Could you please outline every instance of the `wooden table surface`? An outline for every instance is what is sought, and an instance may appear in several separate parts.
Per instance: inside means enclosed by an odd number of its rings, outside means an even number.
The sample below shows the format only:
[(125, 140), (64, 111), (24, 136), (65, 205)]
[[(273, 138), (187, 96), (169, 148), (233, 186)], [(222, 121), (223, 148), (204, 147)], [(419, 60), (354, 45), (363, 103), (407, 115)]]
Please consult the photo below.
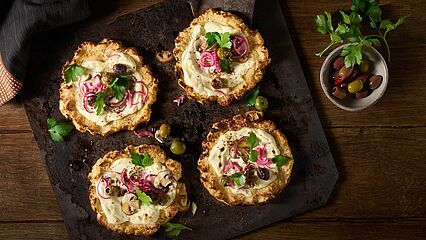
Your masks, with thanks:
[[(390, 82), (383, 98), (375, 105), (361, 112), (353, 113), (343, 111), (334, 106), (324, 95), (319, 84), (319, 70), (323, 60), (314, 56), (314, 52), (327, 44), (328, 38), (317, 33), (313, 24), (313, 16), (326, 10), (331, 12), (350, 8), (350, 1), (327, 0), (291, 0), (282, 2), (282, 7), (308, 83), (310, 88), (340, 174), (340, 178), (328, 205), (322, 208), (275, 224), (242, 236), (245, 239), (426, 239), (426, 233), (426, 50), (426, 17), (426, 2), (421, 0), (404, 1), (390, 0), (381, 2), (385, 17), (393, 19), (403, 15), (410, 15), (407, 22), (389, 35), (393, 61), (389, 64)], [(65, 227), (28, 121), (19, 97), (13, 101), (0, 108), (0, 216), (0, 239), (68, 239)], [(118, 4), (113, 1), (103, 2), (99, 0), (96, 21), (110, 21), (119, 15), (152, 5), (160, 0), (139, 1), (123, 0)]]

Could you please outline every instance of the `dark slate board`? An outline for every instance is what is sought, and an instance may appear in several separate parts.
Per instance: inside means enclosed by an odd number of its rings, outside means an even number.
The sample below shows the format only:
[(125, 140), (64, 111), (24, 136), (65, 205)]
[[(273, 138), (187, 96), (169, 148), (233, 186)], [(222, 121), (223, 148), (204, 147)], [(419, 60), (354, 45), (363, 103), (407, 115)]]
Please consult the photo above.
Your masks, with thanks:
[[(173, 70), (174, 63), (161, 64), (155, 61), (154, 56), (155, 52), (162, 49), (173, 49), (175, 36), (193, 20), (190, 8), (186, 2), (172, 0), (120, 17), (111, 23), (100, 25), (86, 24), (53, 31), (39, 35), (32, 43), (28, 77), (25, 86), (24, 105), (45, 164), (71, 239), (141, 239), (141, 237), (127, 236), (107, 231), (99, 225), (88, 201), (88, 184), (87, 175), (95, 161), (109, 151), (122, 148), (130, 144), (136, 145), (152, 141), (145, 139), (139, 139), (132, 133), (127, 131), (103, 137), (77, 132), (71, 135), (65, 143), (52, 143), (47, 128), (46, 120), (49, 116), (59, 120), (65, 120), (58, 110), (58, 93), (61, 65), (70, 58), (80, 42), (88, 40), (100, 40), (105, 37), (121, 40), (128, 46), (136, 46), (143, 55), (160, 81), (159, 96), (153, 112), (151, 124), (147, 127), (157, 126), (167, 120), (185, 140), (188, 146), (186, 155), (173, 157), (182, 163), (184, 167), (183, 181), (187, 184), (191, 200), (197, 203), (198, 209), (194, 217), (190, 212), (177, 215), (173, 221), (189, 225), (195, 231), (182, 233), (181, 237), (185, 239), (221, 239), (230, 238), (321, 206), (326, 203), (337, 180), (338, 174), (326, 139), (296, 54), (284, 19), (277, 1), (257, 1), (253, 20), (254, 28), (260, 29), (271, 56), (272, 62), (260, 87), (262, 94), (268, 98), (271, 104), (265, 116), (277, 123), (279, 127), (288, 137), (294, 152), (295, 164), (291, 181), (288, 187), (272, 202), (263, 205), (239, 207), (229, 207), (216, 201), (201, 185), (196, 167), (196, 162), (200, 153), (200, 145), (211, 124), (220, 119), (229, 117), (248, 110), (242, 103), (236, 103), (224, 108), (214, 104), (206, 106), (187, 100), (181, 107), (177, 108), (172, 100), (182, 93), (176, 82)], [(161, 229), (152, 237), (160, 239), (166, 238)]]

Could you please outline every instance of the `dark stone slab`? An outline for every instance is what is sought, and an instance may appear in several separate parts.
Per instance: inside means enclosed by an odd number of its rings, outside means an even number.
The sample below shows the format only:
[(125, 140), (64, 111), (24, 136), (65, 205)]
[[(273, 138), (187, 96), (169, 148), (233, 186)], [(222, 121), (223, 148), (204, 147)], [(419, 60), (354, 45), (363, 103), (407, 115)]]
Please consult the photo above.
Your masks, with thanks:
[[(228, 207), (212, 198), (202, 186), (198, 179), (199, 175), (196, 166), (202, 140), (206, 135), (211, 124), (220, 119), (229, 117), (247, 110), (242, 101), (225, 108), (215, 104), (206, 106), (187, 100), (179, 108), (171, 101), (183, 93), (176, 82), (173, 70), (174, 63), (158, 63), (154, 57), (156, 50), (173, 49), (175, 36), (193, 20), (190, 6), (184, 1), (166, 1), (155, 6), (120, 17), (111, 23), (99, 25), (87, 24), (60, 29), (39, 35), (33, 42), (28, 78), (25, 86), (24, 105), (45, 164), (71, 239), (141, 239), (141, 237), (126, 236), (110, 232), (99, 225), (89, 203), (87, 174), (97, 159), (109, 151), (122, 148), (130, 144), (136, 145), (152, 141), (148, 139), (139, 139), (129, 131), (122, 132), (105, 137), (95, 136), (85, 133), (75, 132), (63, 143), (52, 143), (47, 129), (46, 118), (51, 117), (60, 120), (64, 120), (58, 109), (58, 91), (60, 79), (60, 70), (64, 62), (72, 57), (73, 52), (81, 41), (93, 40), (98, 41), (105, 37), (123, 41), (126, 45), (137, 47), (160, 81), (158, 100), (155, 104), (151, 122), (147, 128), (156, 126), (165, 121), (171, 124), (188, 145), (186, 154), (174, 158), (180, 161), (184, 167), (184, 175), (183, 180), (187, 185), (191, 200), (199, 206), (194, 217), (190, 212), (178, 215), (173, 221), (186, 224), (195, 230), (181, 234), (183, 239), (223, 239), (235, 236), (324, 205), (327, 201), (338, 177), (337, 171), (326, 139), (285, 22), (278, 2), (257, 1), (252, 25), (260, 30), (270, 51), (272, 62), (263, 81), (260, 86), (261, 94), (269, 99), (270, 105), (266, 116), (277, 123), (278, 127), (287, 135), (294, 151), (295, 165), (291, 181), (288, 187), (273, 201), (264, 205), (240, 207)], [(165, 239), (164, 231), (160, 230), (152, 238)]]

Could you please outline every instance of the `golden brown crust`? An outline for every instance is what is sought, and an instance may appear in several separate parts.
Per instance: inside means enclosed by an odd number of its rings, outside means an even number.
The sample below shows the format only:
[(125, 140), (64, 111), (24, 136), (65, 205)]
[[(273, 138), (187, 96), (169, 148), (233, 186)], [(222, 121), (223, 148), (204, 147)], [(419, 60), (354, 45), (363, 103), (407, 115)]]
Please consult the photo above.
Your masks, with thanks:
[[(262, 119), (263, 116), (261, 112), (252, 111), (242, 115), (235, 116), (231, 119), (225, 119), (213, 124), (211, 130), (202, 144), (202, 153), (198, 162), (198, 168), (200, 172), (200, 179), (204, 186), (209, 192), (213, 196), (218, 200), (229, 205), (251, 205), (259, 203), (263, 203), (274, 198), (286, 187), (289, 182), (292, 168), (294, 162), (289, 144), (283, 133), (277, 129), (275, 124), (271, 121)], [(216, 145), (217, 141), (221, 135), (228, 131), (236, 131), (244, 127), (262, 129), (270, 134), (275, 138), (278, 148), (282, 155), (291, 157), (288, 163), (278, 169), (277, 178), (271, 183), (264, 188), (254, 189), (250, 189), (251, 195), (236, 194), (231, 191), (229, 187), (225, 187), (220, 182), (219, 177), (211, 166), (208, 161), (211, 149)]]
[(183, 196), (187, 198), (186, 186), (178, 181), (176, 197), (168, 207), (160, 211), (160, 216), (156, 223), (151, 225), (145, 225), (128, 223), (120, 224), (112, 224), (108, 223), (105, 215), (101, 207), (99, 198), (96, 192), (96, 185), (98, 180), (105, 172), (109, 170), (114, 161), (120, 158), (126, 157), (130, 157), (132, 151), (141, 154), (148, 152), (155, 162), (163, 163), (170, 172), (171, 176), (177, 181), (181, 178), (182, 174), (181, 164), (173, 159), (167, 157), (166, 153), (158, 146), (145, 144), (139, 146), (129, 146), (123, 150), (110, 151), (96, 162), (88, 176), (88, 178), (91, 184), (89, 188), (89, 198), (92, 208), (97, 214), (97, 219), (100, 224), (109, 230), (121, 233), (148, 236), (154, 234), (159, 229), (161, 224), (167, 222), (175, 216), (178, 211), (187, 210), (181, 206), (180, 201)]
[(101, 42), (83, 42), (76, 51), (73, 58), (63, 66), (62, 73), (62, 79), (64, 79), (64, 72), (67, 66), (71, 64), (78, 64), (88, 60), (97, 60), (106, 61), (106, 53), (115, 52), (122, 52), (131, 56), (137, 64), (137, 68), (136, 71), (140, 73), (144, 80), (148, 88), (148, 99), (141, 109), (132, 114), (126, 116), (118, 120), (110, 122), (106, 126), (101, 126), (83, 116), (77, 109), (75, 95), (75, 85), (70, 83), (68, 84), (63, 80), (60, 87), (60, 110), (65, 117), (73, 121), (73, 123), (77, 129), (82, 132), (88, 132), (94, 135), (96, 134), (100, 134), (104, 136), (121, 130), (133, 130), (141, 123), (145, 123), (149, 122), (151, 113), (151, 106), (156, 100), (158, 86), (157, 85), (158, 81), (154, 77), (149, 67), (143, 64), (143, 59), (138, 53), (136, 48), (126, 48), (121, 42), (104, 38)]
[[(231, 13), (227, 12), (208, 9), (201, 15), (193, 20), (188, 28), (184, 29), (178, 36), (175, 41), (174, 55), (177, 62), (175, 68), (176, 73), (179, 77), (178, 82), (180, 86), (184, 89), (189, 97), (201, 103), (215, 102), (216, 101), (221, 105), (229, 105), (234, 100), (240, 99), (245, 93), (253, 89), (262, 79), (267, 66), (270, 62), (268, 51), (266, 47), (264, 47), (264, 40), (258, 31), (249, 29), (241, 19)], [(182, 68), (182, 54), (187, 49), (195, 25), (203, 25), (209, 21), (219, 22), (237, 29), (240, 29), (246, 38), (250, 46), (250, 51), (247, 58), (256, 60), (256, 65), (252, 68), (243, 76), (244, 82), (230, 91), (226, 96), (206, 96), (198, 93), (191, 87), (185, 84), (183, 71)]]

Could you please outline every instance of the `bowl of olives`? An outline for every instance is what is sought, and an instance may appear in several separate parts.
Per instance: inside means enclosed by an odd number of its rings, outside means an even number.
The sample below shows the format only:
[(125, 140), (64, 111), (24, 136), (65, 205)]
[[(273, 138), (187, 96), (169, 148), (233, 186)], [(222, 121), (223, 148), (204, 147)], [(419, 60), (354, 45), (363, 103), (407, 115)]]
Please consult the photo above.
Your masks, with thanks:
[(387, 65), (382, 55), (374, 48), (370, 46), (364, 46), (362, 50), (362, 60), (360, 64), (347, 68), (344, 63), (344, 58), (340, 55), (346, 44), (334, 49), (325, 60), (321, 68), (320, 75), (320, 82), (323, 90), (330, 101), (338, 107), (347, 111), (360, 111), (376, 103), (383, 95), (387, 87), (388, 81), (388, 70)]

